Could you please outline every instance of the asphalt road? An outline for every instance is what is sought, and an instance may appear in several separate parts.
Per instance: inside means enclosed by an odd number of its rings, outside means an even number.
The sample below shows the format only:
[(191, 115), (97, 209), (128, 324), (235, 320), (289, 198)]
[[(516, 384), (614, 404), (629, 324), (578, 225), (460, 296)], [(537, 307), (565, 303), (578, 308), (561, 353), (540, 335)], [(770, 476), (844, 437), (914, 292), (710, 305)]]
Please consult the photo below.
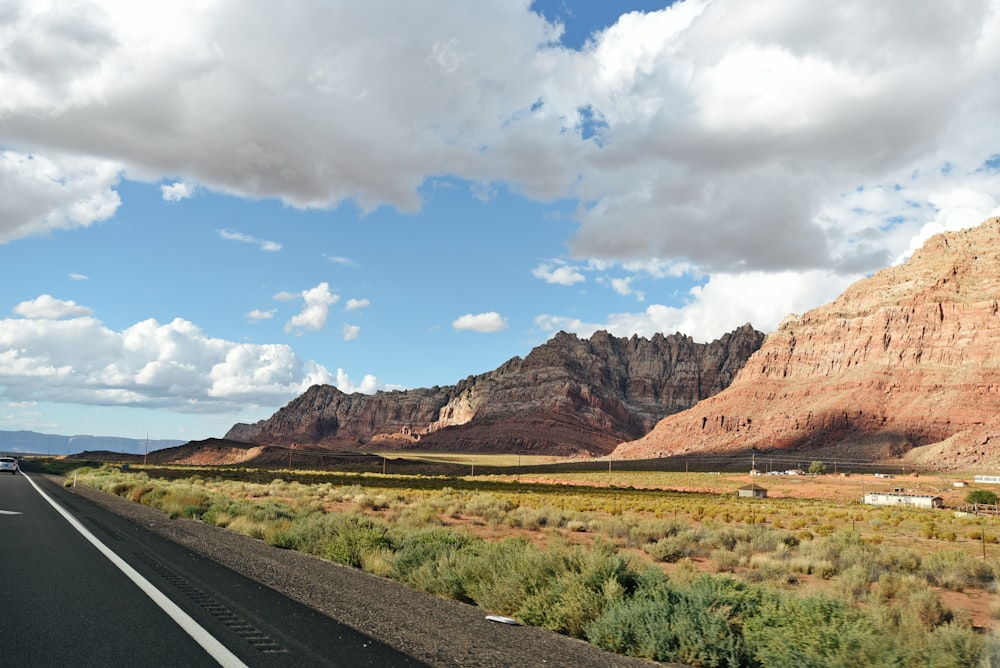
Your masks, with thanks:
[[(0, 666), (61, 666), (70, 665), (213, 666), (420, 666), (424, 664), (364, 634), (110, 512), (38, 475), (0, 475)], [(35, 484), (72, 518), (65, 517), (39, 493)], [(74, 519), (94, 540), (90, 540), (73, 525)]]

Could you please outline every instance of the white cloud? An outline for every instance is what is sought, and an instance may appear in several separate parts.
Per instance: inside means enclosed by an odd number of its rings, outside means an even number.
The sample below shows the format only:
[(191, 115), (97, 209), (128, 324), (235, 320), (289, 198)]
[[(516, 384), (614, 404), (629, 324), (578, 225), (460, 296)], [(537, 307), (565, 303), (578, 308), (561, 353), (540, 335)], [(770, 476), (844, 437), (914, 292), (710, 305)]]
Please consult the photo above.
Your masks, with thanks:
[(271, 252), (281, 251), (282, 245), (276, 242), (258, 239), (252, 236), (242, 233), (227, 229), (221, 229), (218, 233), (222, 239), (257, 245), (264, 251)]
[(328, 283), (322, 282), (315, 287), (302, 292), (301, 297), (304, 302), (304, 308), (287, 322), (285, 326), (285, 332), (319, 331), (325, 327), (329, 314), (329, 307), (339, 301), (341, 296), (331, 293)]
[(330, 383), (334, 377), (321, 365), (299, 359), (288, 345), (262, 345), (238, 343), (208, 336), (193, 323), (180, 319), (162, 325), (151, 318), (120, 331), (111, 330), (92, 317), (64, 318), (0, 319), (0, 395), (13, 403), (36, 402), (76, 403), (99, 406), (139, 406), (197, 413), (228, 413), (249, 405), (278, 406), (316, 383)]
[(586, 277), (575, 268), (569, 265), (562, 263), (542, 263), (532, 270), (532, 273), (535, 277), (543, 280), (550, 284), (557, 284), (567, 286), (586, 281)]
[(545, 314), (537, 316), (534, 320), (536, 326), (544, 332), (551, 333), (559, 331), (563, 331), (575, 333), (588, 337), (596, 331), (607, 329), (607, 325), (598, 323), (588, 323), (579, 319)]
[[(588, 323), (575, 319), (548, 313), (535, 317), (535, 325), (544, 332), (563, 330), (587, 336), (598, 330), (605, 330), (617, 336), (639, 335), (649, 337), (657, 333), (682, 332), (701, 342), (708, 342), (748, 322), (761, 331), (771, 331), (789, 314), (803, 312), (833, 299), (854, 282), (861, 279), (862, 275), (844, 276), (825, 270), (813, 270), (802, 272), (750, 272), (742, 274), (715, 274), (703, 285), (692, 287), (688, 302), (680, 308), (651, 303), (644, 311), (636, 313), (625, 312), (610, 314), (604, 323)], [(767, 295), (767, 299), (759, 299), (759, 295)]]
[(357, 299), (353, 298), (347, 301), (345, 305), (345, 311), (351, 311), (361, 309), (370, 306), (370, 301), (366, 298)]
[(89, 276), (77, 272), (73, 272), (68, 275), (71, 280), (78, 281), (84, 281), (89, 280)]
[(459, 331), (474, 331), (484, 333), (493, 333), (505, 330), (508, 325), (507, 320), (495, 312), (488, 312), (479, 314), (468, 314), (461, 316), (451, 323), (453, 328)]
[[(0, 150), (0, 243), (29, 236), (83, 227), (108, 219), (116, 212), (121, 202), (114, 187), (118, 184), (122, 167), (118, 162), (110, 160), (70, 157), (54, 152), (43, 155)], [(0, 130), (0, 147), (4, 144), (4, 133)], [(0, 116), (4, 106), (0, 101)]]
[(354, 268), (359, 268), (360, 264), (355, 261), (345, 257), (339, 256), (334, 256), (324, 255), (325, 258), (332, 263)]
[(255, 321), (271, 319), (276, 315), (276, 309), (266, 310), (254, 309), (247, 313), (247, 317)]
[[(760, 301), (787, 302), (787, 276), (854, 277), (902, 259), (931, 232), (980, 221), (1000, 203), (1000, 180), (983, 163), (1000, 152), (1000, 78), (995, 77), (1000, 48), (1000, 0), (931, 3), (915, 12), (911, 3), (684, 0), (659, 11), (628, 13), (578, 51), (559, 45), (560, 27), (546, 23), (527, 2), (444, 0), (433, 13), (413, 2), (281, 5), (261, 2), (234, 14), (226, 5), (184, 0), (147, 7), (109, 0), (45, 3), (12, 0), (0, 33), (0, 147), (0, 242), (93, 224), (114, 215), (120, 203), (116, 187), (122, 175), (154, 183), (184, 176), (161, 190), (168, 200), (199, 188), (255, 199), (273, 197), (295, 207), (334, 207), (350, 199), (364, 212), (385, 205), (416, 211), (426, 182), (455, 180), (487, 197), (506, 189), (535, 199), (578, 201), (577, 230), (568, 241), (570, 263), (545, 262), (532, 271), (539, 279), (565, 286), (583, 282), (597, 261), (705, 277), (707, 286), (737, 286), (730, 276), (770, 276), (756, 283)], [(327, 308), (319, 303), (295, 317), (290, 329), (323, 327)], [(346, 257), (329, 256), (331, 263), (358, 266)]]
[(345, 324), (342, 329), (343, 335), (343, 339), (346, 341), (351, 341), (357, 339), (361, 332), (361, 328), (357, 325)]
[(370, 374), (365, 375), (361, 383), (357, 385), (353, 383), (346, 372), (342, 369), (338, 368), (336, 377), (335, 386), (341, 391), (348, 394), (354, 393), (373, 394), (379, 389), (379, 383), (376, 377)]
[(635, 295), (638, 301), (645, 301), (645, 295), (643, 291), (637, 291), (633, 289), (632, 284), (634, 277), (626, 277), (624, 278), (612, 278), (608, 280), (613, 290), (617, 293), (623, 296)]
[(935, 218), (922, 226), (915, 236), (911, 238), (909, 246), (894, 262), (898, 264), (906, 260), (933, 235), (948, 231), (955, 231), (975, 226), (988, 217), (1000, 215), (1000, 193), (993, 195), (970, 187), (959, 187), (947, 191), (931, 193), (927, 198), (936, 211)]
[(170, 184), (165, 184), (160, 186), (162, 199), (169, 202), (178, 202), (193, 196), (196, 188), (189, 184), (182, 182), (177, 182)]
[(12, 309), (15, 313), (26, 318), (39, 319), (58, 319), (71, 317), (91, 316), (91, 309), (77, 304), (71, 300), (63, 300), (57, 299), (46, 293), (33, 300), (19, 303)]

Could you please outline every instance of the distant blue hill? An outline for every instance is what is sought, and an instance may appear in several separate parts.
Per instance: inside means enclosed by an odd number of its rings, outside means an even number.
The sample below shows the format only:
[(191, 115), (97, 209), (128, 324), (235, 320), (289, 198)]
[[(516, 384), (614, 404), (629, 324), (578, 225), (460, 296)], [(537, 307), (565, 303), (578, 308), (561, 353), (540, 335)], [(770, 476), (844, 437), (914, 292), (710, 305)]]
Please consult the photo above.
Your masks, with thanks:
[[(62, 455), (81, 453), (85, 451), (107, 451), (132, 454), (142, 454), (146, 451), (147, 443), (146, 439), (135, 439), (118, 437), (81, 435), (68, 436), (44, 434), (30, 431), (0, 431), (0, 452), (12, 453)], [(179, 440), (151, 440), (147, 441), (149, 451), (180, 445), (188, 442)]]

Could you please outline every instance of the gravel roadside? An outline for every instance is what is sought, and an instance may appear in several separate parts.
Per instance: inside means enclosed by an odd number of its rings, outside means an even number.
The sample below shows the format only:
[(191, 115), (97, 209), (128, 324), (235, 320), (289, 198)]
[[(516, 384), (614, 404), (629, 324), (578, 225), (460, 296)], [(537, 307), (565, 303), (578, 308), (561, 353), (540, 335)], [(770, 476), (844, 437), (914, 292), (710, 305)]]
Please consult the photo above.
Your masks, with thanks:
[[(194, 520), (169, 518), (160, 511), (80, 484), (68, 490), (308, 606), (357, 629), (431, 666), (502, 668), (513, 666), (540, 666), (565, 668), (667, 666), (681, 667), (676, 664), (659, 664), (605, 652), (587, 643), (534, 627), (507, 625), (486, 620), (486, 612), (474, 606), (431, 596), (384, 578), (293, 551), (278, 549), (260, 541)], [(61, 485), (62, 477), (45, 476)]]

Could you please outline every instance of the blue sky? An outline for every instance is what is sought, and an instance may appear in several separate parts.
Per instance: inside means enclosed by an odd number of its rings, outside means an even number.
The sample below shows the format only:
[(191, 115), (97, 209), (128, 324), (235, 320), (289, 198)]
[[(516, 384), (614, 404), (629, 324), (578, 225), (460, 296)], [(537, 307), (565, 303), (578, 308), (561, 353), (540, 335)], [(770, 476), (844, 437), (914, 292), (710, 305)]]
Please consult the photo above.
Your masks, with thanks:
[(409, 2), (175, 2), (153, 7), (123, 1), (15, 2), (0, 11), (0, 360), (0, 430), (189, 439), (222, 436), (233, 423), (265, 418), (316, 382), (331, 383), (348, 392), (451, 384), (525, 354), (561, 329), (587, 337), (600, 328), (619, 336), (682, 332), (707, 342), (747, 322), (771, 332), (785, 315), (822, 305), (863, 275), (901, 261), (934, 232), (968, 227), (1000, 212), (1000, 92), (997, 0), (927, 6), (851, 1), (819, 6), (789, 1), (686, 0), (682, 2), (448, 1), (427, 6)]

